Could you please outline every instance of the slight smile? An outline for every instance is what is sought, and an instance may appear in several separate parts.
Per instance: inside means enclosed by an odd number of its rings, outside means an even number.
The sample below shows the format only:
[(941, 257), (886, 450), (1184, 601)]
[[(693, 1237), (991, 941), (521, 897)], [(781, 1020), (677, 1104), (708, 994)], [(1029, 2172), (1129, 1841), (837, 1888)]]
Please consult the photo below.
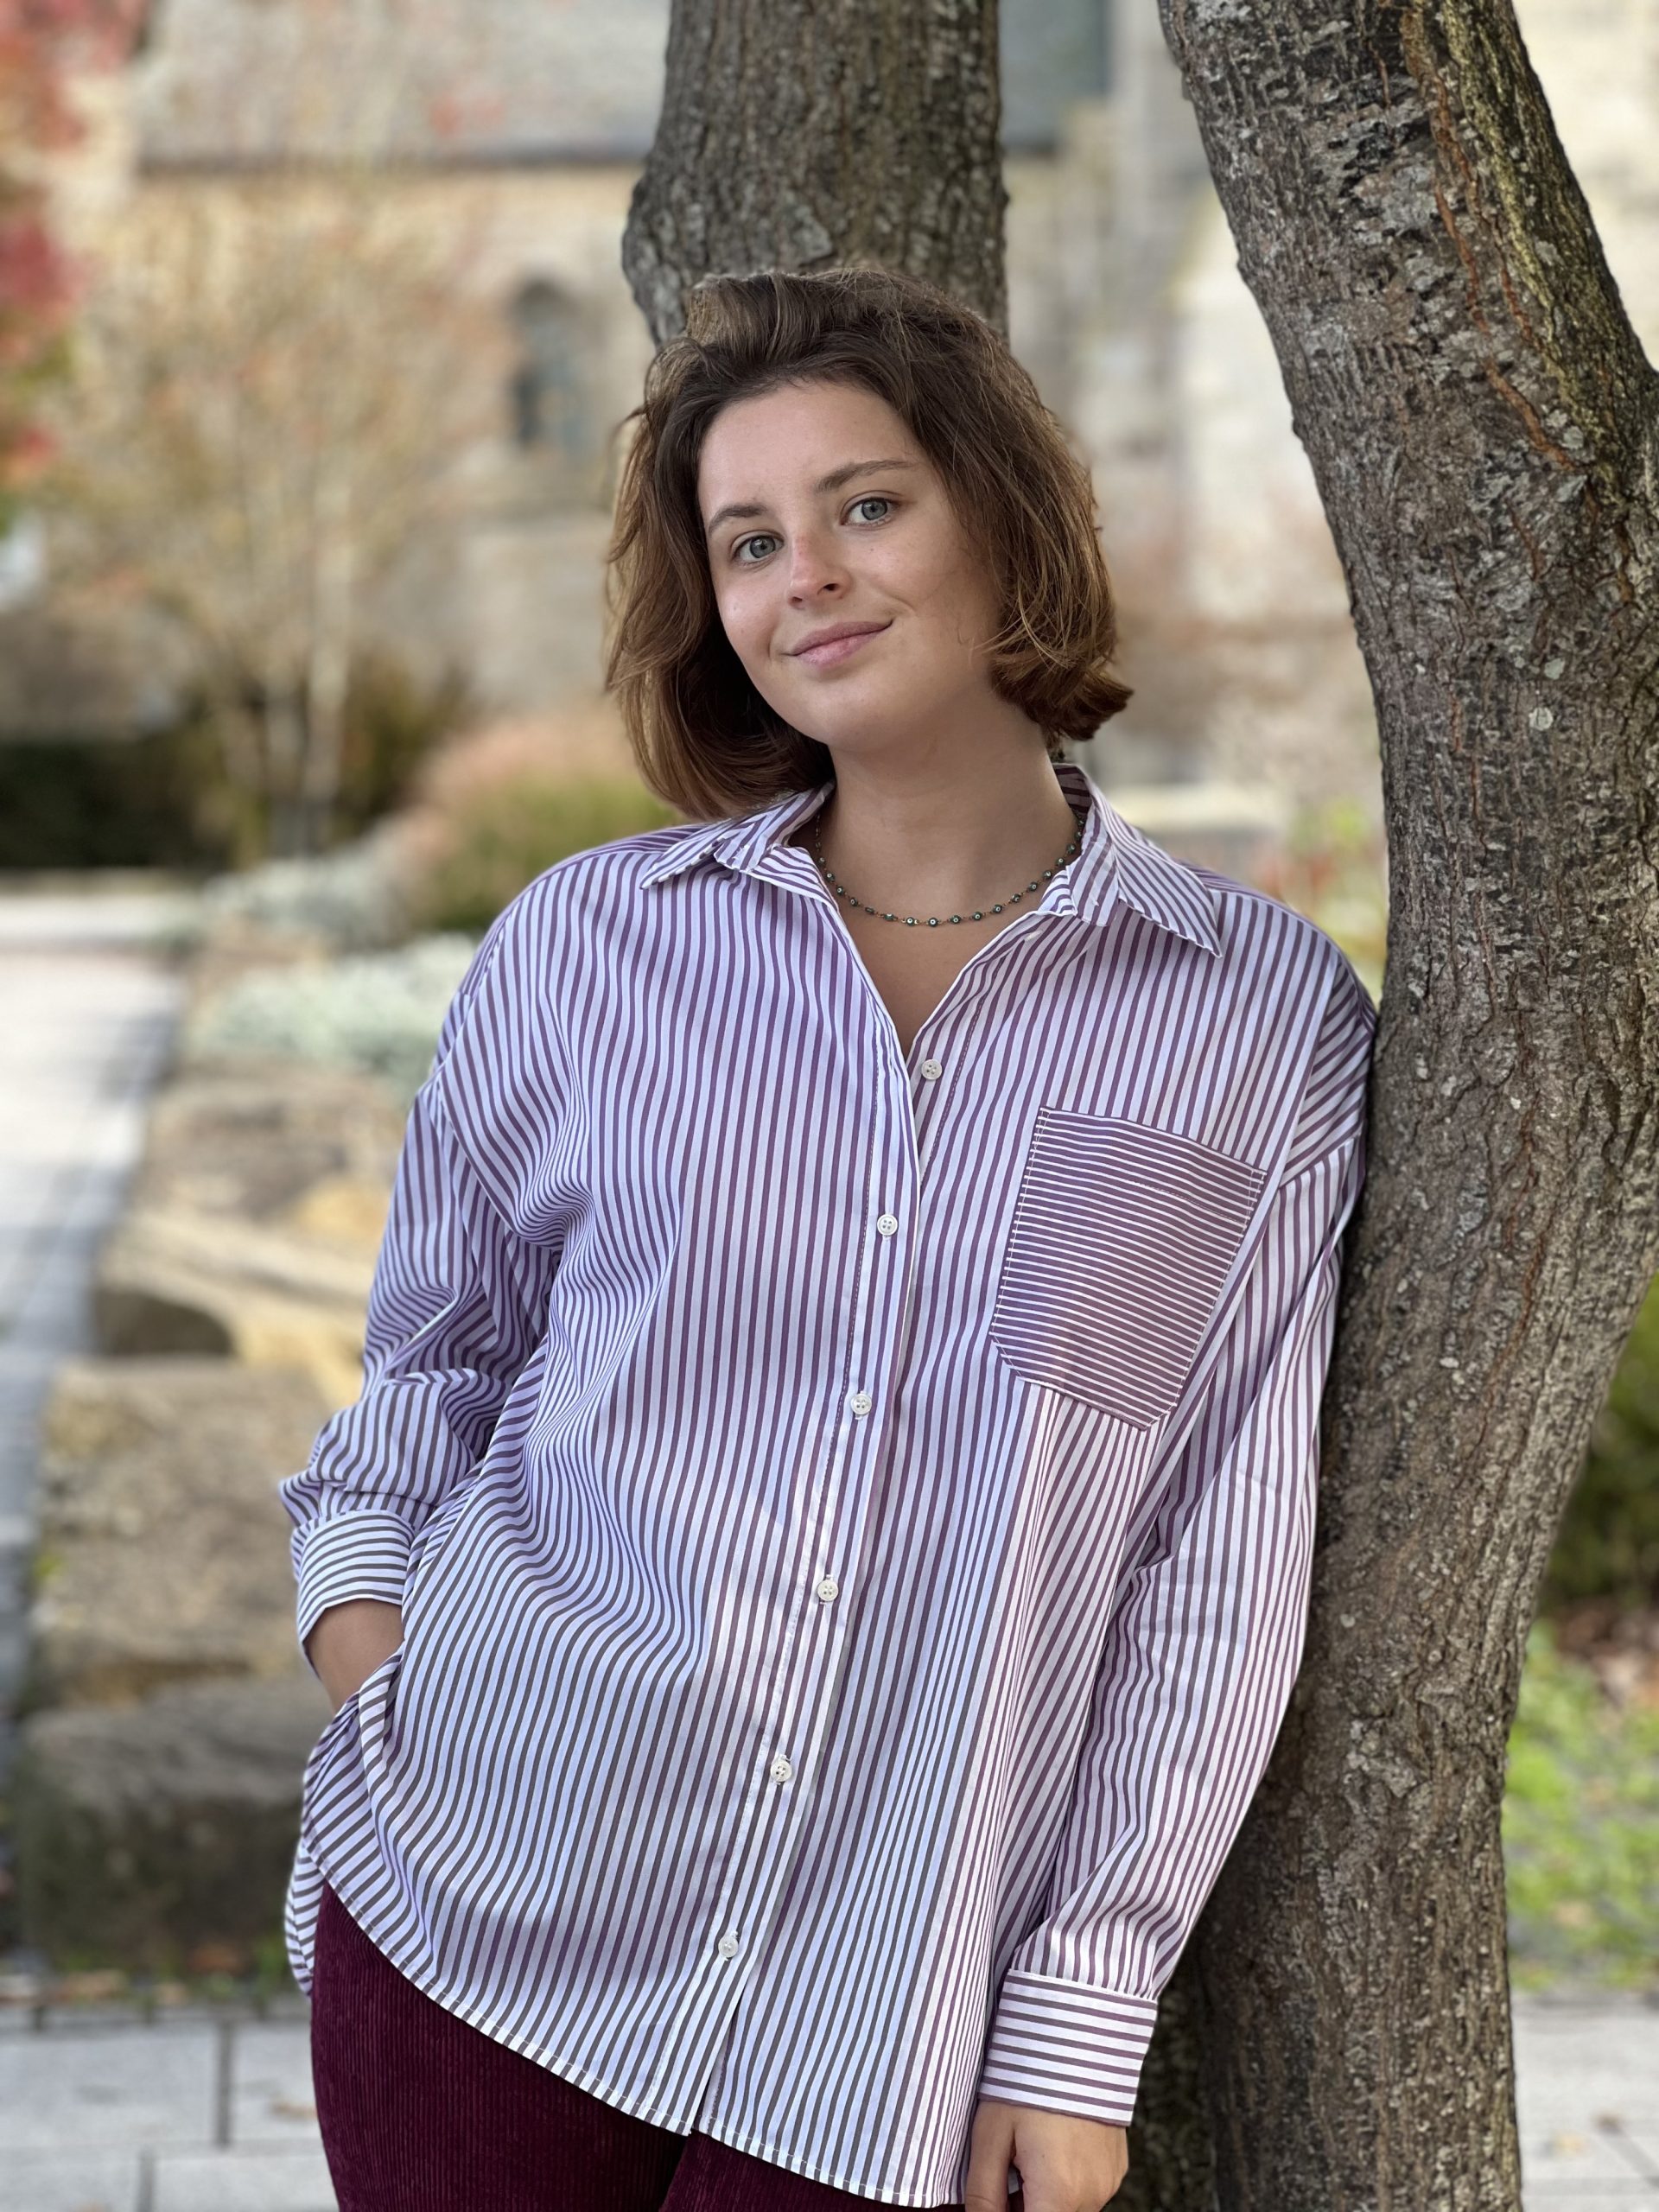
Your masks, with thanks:
[(849, 658), (875, 637), (882, 634), (890, 625), (886, 624), (833, 639), (823, 644), (799, 650), (791, 656), (806, 661), (811, 665), (824, 666), (836, 664)]

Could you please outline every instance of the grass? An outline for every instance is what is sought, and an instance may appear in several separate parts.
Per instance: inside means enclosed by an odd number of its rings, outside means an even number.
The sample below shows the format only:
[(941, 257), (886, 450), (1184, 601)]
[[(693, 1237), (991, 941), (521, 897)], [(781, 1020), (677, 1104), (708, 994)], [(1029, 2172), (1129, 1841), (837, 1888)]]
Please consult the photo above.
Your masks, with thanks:
[(1659, 1986), (1659, 1707), (1633, 1704), (1621, 1712), (1605, 1696), (1591, 1668), (1560, 1654), (1547, 1622), (1539, 1620), (1529, 1635), (1517, 1714), (1510, 1736), (1503, 1822), (1511, 1981), (1517, 1990), (1536, 1990), (1562, 1981), (1594, 1987), (1626, 1989)]

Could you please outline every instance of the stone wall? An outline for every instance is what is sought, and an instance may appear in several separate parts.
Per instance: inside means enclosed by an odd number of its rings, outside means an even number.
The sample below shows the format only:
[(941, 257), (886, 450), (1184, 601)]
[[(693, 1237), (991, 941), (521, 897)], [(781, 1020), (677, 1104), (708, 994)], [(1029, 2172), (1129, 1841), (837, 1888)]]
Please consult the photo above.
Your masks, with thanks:
[[(373, 1074), (288, 1056), (194, 1052), (188, 1044), (152, 1104), (143, 1157), (96, 1269), (93, 1350), (61, 1363), (46, 1411), (24, 1690), (11, 1801), (22, 1937), (61, 1968), (91, 1962), (170, 1974), (207, 1966), (247, 1971), (280, 1958), (282, 1903), (295, 1845), (303, 1764), (331, 1710), (296, 1642), (289, 1523), (276, 1484), (307, 1463), (319, 1426), (360, 1388), (363, 1314), (404, 1126), (404, 1099)], [(246, 928), (198, 954), (194, 1017), (250, 970), (316, 960), (315, 946), (251, 940)]]

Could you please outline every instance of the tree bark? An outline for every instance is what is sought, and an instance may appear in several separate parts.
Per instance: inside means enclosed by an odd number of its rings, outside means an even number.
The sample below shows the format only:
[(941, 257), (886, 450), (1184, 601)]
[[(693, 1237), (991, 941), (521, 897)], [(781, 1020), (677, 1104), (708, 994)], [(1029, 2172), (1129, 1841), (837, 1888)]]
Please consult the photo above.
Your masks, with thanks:
[(1344, 566), (1379, 717), (1391, 879), (1387, 979), (1373, 1072), (1369, 1179), (1352, 1234), (1324, 1421), (1319, 1560), (1303, 1668), (1273, 1763), (1195, 1938), (1220, 2203), (1229, 2212), (1447, 2212), (1519, 2205), (1500, 1827), (1505, 1750), (1537, 1588), (1611, 1369), (1659, 1260), (1659, 629), (1653, 618), (1659, 401), (1506, 0), (1159, 1), (1248, 281), (1267, 321)]
[(800, 271), (845, 263), (876, 263), (931, 278), (1006, 328), (1003, 232), (1007, 195), (1001, 174), (996, 0), (674, 0), (667, 46), (665, 95), (652, 147), (632, 195), (621, 262), (655, 343), (683, 328), (683, 295), (701, 276), (774, 267)]

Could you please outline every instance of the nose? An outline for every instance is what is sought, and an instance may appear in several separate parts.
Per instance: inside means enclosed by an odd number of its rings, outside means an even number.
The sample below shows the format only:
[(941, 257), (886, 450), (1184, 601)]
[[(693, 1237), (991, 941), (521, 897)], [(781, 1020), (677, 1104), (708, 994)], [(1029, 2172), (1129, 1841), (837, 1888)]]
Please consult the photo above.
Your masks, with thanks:
[(842, 591), (848, 581), (846, 567), (837, 551), (832, 537), (810, 527), (798, 532), (794, 540), (789, 570), (789, 586), (791, 602), (799, 606)]

